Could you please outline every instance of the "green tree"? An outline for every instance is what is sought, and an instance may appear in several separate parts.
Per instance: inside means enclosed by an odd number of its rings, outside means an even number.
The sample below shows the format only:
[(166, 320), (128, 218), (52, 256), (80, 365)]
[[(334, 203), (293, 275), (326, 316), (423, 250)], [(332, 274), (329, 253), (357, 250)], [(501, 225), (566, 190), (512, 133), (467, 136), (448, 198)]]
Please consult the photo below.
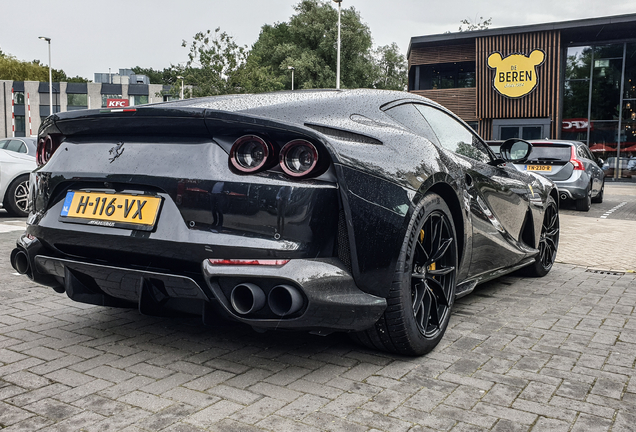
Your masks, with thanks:
[[(303, 0), (294, 7), (296, 13), (286, 22), (263, 26), (259, 38), (253, 46), (247, 60), (246, 69), (260, 72), (264, 79), (252, 84), (252, 91), (261, 91), (282, 88), (291, 88), (291, 74), (287, 66), (295, 67), (295, 88), (334, 88), (336, 79), (337, 35), (338, 12), (329, 2), (318, 0)], [(372, 86), (375, 73), (371, 49), (372, 41), (370, 30), (361, 20), (360, 15), (354, 7), (342, 9), (341, 22), (341, 37), (344, 42), (341, 46), (341, 86), (345, 88), (366, 87)], [(264, 83), (265, 89), (258, 86)]]
[(459, 28), (459, 32), (463, 32), (488, 29), (492, 24), (492, 17), (485, 19), (480, 16), (478, 21), (476, 17), (474, 20), (468, 19), (464, 19), (460, 21), (461, 24)]
[(168, 68), (164, 68), (163, 70), (156, 70), (152, 68), (143, 68), (139, 66), (131, 67), (131, 69), (134, 73), (140, 75), (144, 75), (148, 77), (151, 84), (175, 85), (177, 83), (177, 79), (178, 73), (175, 66), (172, 66)]
[(217, 28), (213, 33), (209, 30), (197, 33), (190, 44), (183, 40), (182, 47), (189, 47), (188, 60), (183, 68), (173, 66), (173, 70), (184, 77), (186, 83), (194, 86), (193, 93), (195, 97), (201, 96), (227, 94), (241, 92), (243, 91), (238, 78), (239, 72), (245, 65), (247, 54), (247, 47), (237, 45), (231, 36)]
[[(0, 52), (0, 79), (19, 81), (37, 81), (48, 82), (49, 78), (48, 66), (44, 65), (37, 59), (31, 62), (21, 61), (11, 55)], [(52, 68), (52, 78), (54, 82), (91, 82), (83, 77), (68, 77), (64, 71)]]
[(408, 82), (407, 71), (407, 62), (405, 57), (400, 51), (398, 46), (395, 42), (390, 45), (379, 47), (374, 51), (374, 60), (377, 68), (376, 73), (377, 73), (373, 87), (378, 89), (399, 90), (406, 90)]
[(13, 56), (8, 54), (4, 54), (0, 59), (0, 79), (6, 80), (23, 81), (48, 81), (48, 68), (45, 68), (37, 62), (27, 62), (19, 60)]

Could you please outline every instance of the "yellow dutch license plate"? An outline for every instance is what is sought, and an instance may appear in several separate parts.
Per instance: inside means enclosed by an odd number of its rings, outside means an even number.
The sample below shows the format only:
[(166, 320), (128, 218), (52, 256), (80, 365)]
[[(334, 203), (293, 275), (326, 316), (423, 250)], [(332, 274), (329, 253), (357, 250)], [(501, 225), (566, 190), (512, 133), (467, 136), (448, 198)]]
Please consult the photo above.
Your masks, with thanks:
[(60, 221), (101, 226), (132, 229), (149, 231), (153, 229), (162, 203), (162, 197), (138, 194), (127, 194), (80, 191), (68, 191), (63, 206), (60, 216)]
[(552, 166), (548, 165), (526, 165), (526, 170), (529, 171), (537, 171), (548, 172), (552, 171)]

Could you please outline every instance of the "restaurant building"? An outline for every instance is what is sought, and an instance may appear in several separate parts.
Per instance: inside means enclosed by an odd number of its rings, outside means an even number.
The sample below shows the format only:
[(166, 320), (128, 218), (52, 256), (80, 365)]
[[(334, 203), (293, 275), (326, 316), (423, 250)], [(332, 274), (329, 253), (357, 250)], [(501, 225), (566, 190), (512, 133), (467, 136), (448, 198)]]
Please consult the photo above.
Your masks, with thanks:
[(628, 167), (630, 156), (636, 166), (636, 14), (609, 17), (415, 37), (411, 38), (408, 54), (409, 70), (409, 91), (429, 98), (449, 108), (475, 129), (486, 140), (500, 140), (516, 137), (527, 139), (563, 139), (583, 141), (598, 155), (611, 164), (622, 158), (619, 171), (614, 169), (616, 177), (632, 177)]

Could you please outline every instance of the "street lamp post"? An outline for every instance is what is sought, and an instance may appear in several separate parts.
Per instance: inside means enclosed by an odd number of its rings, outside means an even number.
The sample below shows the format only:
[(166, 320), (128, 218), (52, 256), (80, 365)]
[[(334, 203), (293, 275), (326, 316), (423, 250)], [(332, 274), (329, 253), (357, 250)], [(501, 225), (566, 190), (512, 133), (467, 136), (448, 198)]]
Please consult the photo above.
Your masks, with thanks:
[(182, 76), (177, 76), (177, 79), (181, 79), (181, 84), (180, 99), (183, 100), (184, 98), (184, 77)]
[(47, 41), (48, 45), (49, 63), (49, 109), (50, 107), (49, 115), (53, 114), (52, 92), (52, 78), (51, 57), (51, 38), (42, 36), (40, 36), (39, 39)]
[(337, 44), (337, 70), (336, 85), (336, 89), (340, 89), (340, 69), (341, 47), (341, 6), (342, 0), (332, 0), (338, 4), (338, 34), (337, 39), (338, 37)]
[(291, 89), (293, 92), (294, 88), (294, 74), (295, 68), (292, 66), (287, 66), (288, 70), (291, 70)]

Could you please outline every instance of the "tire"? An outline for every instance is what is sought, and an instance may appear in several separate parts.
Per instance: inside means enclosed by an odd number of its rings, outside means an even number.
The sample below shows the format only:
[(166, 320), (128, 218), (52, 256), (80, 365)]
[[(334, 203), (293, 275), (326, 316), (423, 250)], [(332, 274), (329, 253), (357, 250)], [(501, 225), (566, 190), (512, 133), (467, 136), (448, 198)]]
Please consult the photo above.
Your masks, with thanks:
[(603, 181), (601, 189), (597, 195), (591, 199), (591, 202), (594, 203), (601, 203), (603, 202), (604, 192), (604, 181)]
[(576, 210), (586, 212), (590, 210), (592, 201), (591, 196), (591, 185), (586, 191), (586, 197), (581, 199), (577, 199), (575, 202), (576, 208)]
[(399, 255), (393, 281), (387, 299), (387, 308), (373, 328), (352, 334), (353, 339), (369, 347), (405, 355), (422, 355), (431, 351), (441, 340), (448, 325), (455, 294), (457, 267), (457, 245), (456, 232), (450, 210), (442, 198), (438, 194), (429, 193), (423, 197), (422, 201), (410, 223)]
[(534, 277), (543, 277), (549, 273), (554, 263), (558, 249), (560, 227), (559, 224), (559, 214), (557, 205), (552, 197), (548, 197), (546, 208), (544, 215), (538, 248), (539, 252), (533, 264), (523, 269), (523, 271), (526, 275)]
[(9, 214), (13, 216), (24, 217), (28, 216), (29, 210), (28, 202), (29, 180), (29, 175), (24, 175), (15, 179), (10, 185), (7, 190), (4, 201), (4, 207)]

